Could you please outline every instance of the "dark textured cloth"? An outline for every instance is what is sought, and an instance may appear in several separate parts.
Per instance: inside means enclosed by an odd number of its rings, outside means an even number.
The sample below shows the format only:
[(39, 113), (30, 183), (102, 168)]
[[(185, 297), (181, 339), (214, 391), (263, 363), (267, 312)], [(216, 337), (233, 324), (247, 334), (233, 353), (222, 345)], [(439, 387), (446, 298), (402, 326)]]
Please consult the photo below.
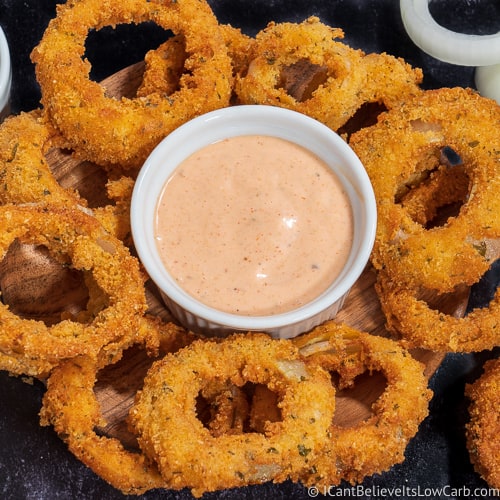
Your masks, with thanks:
[[(465, 446), (464, 425), (467, 419), (467, 402), (464, 397), (464, 385), (479, 376), (483, 360), (499, 354), (487, 352), (470, 355), (448, 355), (431, 380), (431, 387), (436, 393), (430, 405), (430, 414), (408, 447), (405, 462), (383, 474), (367, 478), (358, 488), (343, 484), (328, 491), (320, 492), (319, 497), (374, 499), (391, 498), (489, 498), (486, 485), (472, 469)], [(65, 499), (92, 500), (125, 498), (121, 494), (96, 476), (71, 455), (52, 429), (39, 427), (38, 414), (44, 389), (42, 383), (26, 384), (20, 379), (0, 372), (0, 499), (5, 500), (46, 500)], [(325, 23), (343, 28), (346, 43), (369, 52), (382, 51), (405, 58), (410, 64), (423, 68), (426, 88), (449, 86), (473, 86), (473, 68), (464, 68), (441, 63), (419, 51), (406, 36), (401, 20), (398, 0), (211, 0), (210, 4), (220, 21), (242, 28), (245, 33), (254, 34), (270, 21), (300, 21), (311, 15), (318, 15)], [(12, 113), (28, 111), (39, 106), (40, 94), (29, 55), (41, 37), (49, 19), (55, 15), (55, 2), (51, 0), (0, 0), (0, 23), (10, 44), (13, 72)], [(87, 56), (93, 65), (92, 78), (99, 80), (125, 66), (141, 59), (146, 51), (158, 45), (165, 33), (149, 25), (136, 27), (121, 27), (90, 34), (87, 44)], [(460, 31), (480, 34), (500, 31), (500, 9), (496, 0), (482, 1), (441, 0), (433, 3), (432, 12), (441, 23)], [(280, 485), (268, 484), (205, 495), (206, 499), (308, 499), (313, 494), (298, 484), (285, 483)], [(473, 292), (471, 306), (484, 305), (497, 287), (499, 272), (497, 265)], [(146, 499), (190, 499), (190, 492), (152, 491), (140, 497)]]

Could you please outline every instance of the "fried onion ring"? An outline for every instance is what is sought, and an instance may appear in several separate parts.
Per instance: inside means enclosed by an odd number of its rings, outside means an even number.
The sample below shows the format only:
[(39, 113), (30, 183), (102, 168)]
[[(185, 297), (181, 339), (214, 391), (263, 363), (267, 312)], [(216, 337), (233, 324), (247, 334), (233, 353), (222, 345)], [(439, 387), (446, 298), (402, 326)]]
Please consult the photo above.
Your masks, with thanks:
[[(118, 165), (123, 168), (138, 168), (157, 143), (172, 130), (196, 115), (228, 105), (232, 86), (232, 73), (230, 60), (216, 19), (206, 1), (180, 0), (169, 2), (138, 0), (125, 0), (119, 3), (109, 0), (72, 0), (58, 6), (56, 17), (51, 20), (39, 44), (31, 53), (42, 92), (42, 104), (72, 149), (82, 151), (86, 159), (101, 165)], [(114, 99), (106, 96), (103, 87), (89, 79), (90, 63), (84, 59), (85, 43), (89, 30), (122, 23), (139, 23), (152, 21), (177, 35), (184, 35), (186, 47), (185, 71), (181, 78), (179, 90), (166, 98), (161, 92), (146, 97)]]
[(106, 233), (98, 221), (80, 210), (47, 205), (2, 205), (0, 209), (0, 221), (2, 228), (0, 239), (0, 255), (2, 260), (13, 241), (45, 246), (56, 261), (83, 272), (90, 288), (90, 301), (85, 312), (76, 318), (66, 319), (49, 327), (41, 321), (24, 319), (11, 312), (6, 304), (0, 303), (0, 351), (2, 355), (0, 367), (13, 373), (44, 377), (60, 360), (83, 354), (108, 362), (128, 345), (139, 338), (139, 321), (147, 309), (142, 273), (137, 260), (120, 241)]
[(419, 290), (401, 285), (396, 282), (384, 272), (380, 271), (377, 276), (376, 289), (386, 320), (386, 328), (394, 334), (401, 337), (401, 343), (407, 347), (419, 347), (438, 352), (475, 352), (487, 349), (500, 345), (500, 290), (499, 288), (487, 307), (477, 307), (463, 317), (456, 317), (431, 307), (424, 299), (419, 296)]
[(355, 376), (366, 371), (379, 371), (385, 376), (387, 383), (385, 390), (372, 406), (373, 415), (367, 419), (350, 427), (341, 427), (332, 423), (330, 427), (329, 436), (321, 456), (314, 464), (314, 472), (300, 478), (305, 484), (326, 486), (336, 484), (342, 479), (352, 483), (361, 482), (364, 477), (390, 469), (394, 464), (402, 462), (407, 444), (416, 433), (421, 422), (428, 415), (428, 403), (433, 393), (428, 389), (423, 365), (392, 340), (358, 331), (345, 325), (329, 322), (293, 340), (308, 366), (319, 366), (328, 371), (340, 375), (340, 388), (356, 384)]
[[(312, 17), (299, 24), (293, 23), (271, 23), (263, 30), (256, 35), (256, 55), (250, 63), (247, 74), (236, 79), (235, 90), (241, 104), (263, 104), (279, 106), (299, 111), (320, 121), (336, 131), (353, 115), (360, 105), (359, 93), (366, 83), (366, 71), (361, 62), (363, 55), (362, 51), (353, 49), (337, 40), (343, 38), (343, 31), (321, 23), (317, 17)], [(288, 71), (298, 70), (290, 76), (293, 84), (304, 71), (304, 66), (318, 72), (310, 90), (287, 89), (288, 84), (283, 74)]]
[(473, 383), (466, 386), (466, 395), (470, 401), (469, 408), (470, 420), (466, 425), (467, 446), (473, 463), (476, 470), (492, 488), (500, 488), (500, 415), (498, 410), (500, 406), (500, 358), (487, 361), (484, 365), (484, 371), (480, 378)]
[[(469, 89), (451, 88), (426, 91), (383, 115), (376, 125), (360, 130), (351, 137), (350, 144), (362, 161), (371, 179), (377, 200), (379, 221), (372, 259), (375, 268), (383, 271), (393, 280), (413, 288), (420, 286), (443, 293), (452, 291), (458, 285), (471, 285), (479, 279), (499, 255), (492, 243), (500, 238), (500, 196), (500, 138), (497, 132), (500, 121), (500, 108), (495, 102), (480, 96)], [(411, 213), (398, 199), (398, 193), (407, 186), (412, 189), (412, 180), (434, 170), (444, 148), (451, 148), (461, 157), (469, 185), (465, 202), (456, 216), (449, 217), (444, 224), (429, 229), (411, 217)]]
[[(237, 334), (218, 341), (195, 341), (186, 348), (155, 363), (148, 373), (143, 387), (131, 412), (131, 422), (138, 436), (139, 443), (145, 454), (155, 459), (166, 481), (175, 488), (189, 487), (195, 496), (201, 496), (204, 492), (273, 480), (277, 482), (304, 470), (316, 455), (316, 450), (324, 440), (334, 412), (334, 391), (326, 372), (316, 367), (307, 368), (299, 358), (297, 350), (290, 341), (274, 340), (264, 334)], [(282, 421), (266, 424), (265, 433), (226, 434), (215, 437), (203, 426), (196, 414), (196, 398), (206, 385), (215, 381), (226, 381), (240, 387), (249, 382), (265, 385), (278, 394)]]
[[(151, 489), (167, 486), (155, 466), (141, 453), (127, 450), (119, 439), (98, 435), (95, 427), (103, 427), (106, 423), (94, 390), (99, 370), (96, 360), (85, 355), (61, 363), (49, 377), (41, 411), (41, 425), (51, 425), (68, 446), (69, 450), (83, 463), (114, 487), (126, 494), (141, 494)], [(159, 350), (164, 353), (175, 351), (192, 340), (186, 332), (170, 323), (158, 324), (157, 319), (146, 316), (141, 327), (147, 330), (144, 336), (148, 341), (147, 349)]]
[[(185, 37), (176, 35), (156, 49), (148, 52), (145, 57), (145, 67), (142, 81), (137, 91), (137, 97), (145, 97), (153, 93), (162, 93), (166, 95), (170, 95), (179, 89), (179, 83), (184, 70), (184, 63), (187, 56), (185, 46)], [(256, 43), (255, 38), (243, 34), (241, 30), (226, 24), (220, 24), (220, 31), (226, 46), (233, 70), (234, 75), (242, 75), (246, 73), (250, 62), (253, 57)]]
[(256, 42), (252, 52), (255, 54), (249, 65), (247, 73), (237, 77), (235, 84), (237, 97), (244, 104), (266, 104), (289, 108), (306, 114), (322, 122), (339, 133), (351, 133), (359, 127), (366, 126), (364, 122), (367, 117), (359, 118), (366, 106), (371, 103), (385, 110), (396, 106), (409, 95), (420, 92), (419, 84), (422, 80), (422, 71), (411, 67), (401, 59), (385, 54), (366, 54), (339, 41), (344, 35), (341, 29), (330, 27), (320, 22), (317, 17), (311, 17), (299, 24), (293, 23), (270, 24), (256, 36)]
[[(77, 191), (62, 187), (52, 172), (45, 154), (52, 148), (56, 148), (60, 141), (60, 136), (40, 109), (10, 117), (0, 125), (0, 178), (4, 187), (0, 192), (0, 203), (24, 204), (29, 203), (60, 204), (67, 208), (78, 206), (82, 209), (87, 206), (87, 200), (81, 197)], [(119, 239), (130, 243), (130, 230), (129, 213), (130, 201), (134, 180), (128, 177), (122, 177), (115, 180), (109, 180), (107, 184), (108, 196), (113, 203), (87, 210), (99, 220), (107, 231)]]
[(3, 186), (0, 192), (0, 203), (60, 203), (69, 206), (81, 205), (86, 204), (75, 191), (61, 187), (54, 177), (44, 155), (53, 144), (53, 140), (59, 135), (50, 123), (44, 118), (40, 109), (30, 112), (8, 117), (0, 126), (0, 178)]

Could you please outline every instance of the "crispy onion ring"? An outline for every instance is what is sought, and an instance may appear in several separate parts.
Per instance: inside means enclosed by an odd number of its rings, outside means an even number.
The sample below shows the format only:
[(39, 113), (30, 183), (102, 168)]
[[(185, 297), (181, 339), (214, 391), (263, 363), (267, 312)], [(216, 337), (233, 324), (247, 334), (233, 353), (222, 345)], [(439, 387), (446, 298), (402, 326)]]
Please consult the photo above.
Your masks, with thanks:
[[(99, 367), (95, 360), (87, 356), (79, 356), (61, 363), (49, 377), (41, 411), (41, 425), (52, 425), (74, 455), (103, 479), (125, 494), (141, 494), (151, 489), (167, 487), (154, 463), (150, 462), (142, 453), (127, 450), (119, 439), (96, 434), (96, 427), (103, 427), (106, 423), (93, 387), (98, 377)], [(140, 328), (145, 330), (144, 336), (147, 340), (146, 348), (155, 352), (159, 349), (162, 353), (173, 352), (192, 341), (192, 337), (171, 323), (159, 323), (157, 319), (145, 316)]]
[(488, 307), (476, 308), (463, 317), (456, 317), (433, 308), (418, 294), (420, 290), (400, 285), (381, 271), (377, 275), (376, 289), (386, 320), (386, 326), (389, 331), (401, 337), (401, 343), (408, 347), (419, 347), (439, 352), (477, 352), (500, 345), (500, 288), (495, 294)]
[(319, 366), (328, 371), (339, 373), (341, 387), (355, 385), (355, 376), (366, 371), (381, 371), (387, 381), (385, 391), (372, 406), (373, 416), (350, 427), (340, 427), (331, 423), (328, 439), (321, 456), (314, 464), (314, 472), (300, 479), (306, 484), (326, 486), (336, 484), (342, 479), (352, 483), (361, 482), (364, 477), (385, 471), (404, 460), (404, 452), (409, 441), (416, 433), (421, 422), (428, 415), (428, 403), (433, 393), (427, 388), (427, 380), (424, 374), (424, 366), (392, 340), (357, 331), (345, 325), (329, 322), (293, 340), (308, 366)]
[(254, 57), (249, 64), (248, 71), (237, 77), (235, 84), (236, 95), (242, 104), (266, 104), (289, 108), (306, 114), (324, 123), (335, 131), (340, 131), (368, 103), (377, 103), (387, 109), (396, 105), (408, 94), (418, 92), (422, 77), (421, 70), (412, 68), (402, 60), (386, 54), (366, 54), (362, 51), (353, 49), (337, 40), (343, 38), (343, 31), (321, 23), (317, 17), (312, 17), (299, 24), (293, 23), (270, 24), (256, 36), (256, 42), (253, 51)]
[[(184, 70), (184, 64), (187, 56), (184, 36), (180, 35), (171, 38), (154, 50), (149, 51), (145, 57), (145, 66), (143, 79), (137, 91), (137, 96), (145, 97), (153, 93), (162, 93), (166, 95), (170, 95), (179, 89), (179, 83)], [(246, 73), (249, 64), (253, 56), (256, 42), (254, 38), (243, 34), (241, 30), (226, 24), (220, 24), (220, 31), (227, 49), (234, 75)]]
[[(264, 104), (285, 107), (308, 115), (324, 123), (334, 130), (339, 128), (353, 115), (360, 105), (359, 94), (366, 81), (366, 73), (361, 63), (363, 52), (353, 49), (337, 40), (343, 37), (343, 31), (323, 24), (314, 16), (299, 24), (291, 23), (270, 24), (256, 36), (256, 57), (251, 61), (246, 75), (236, 79), (235, 90), (239, 101), (244, 104)], [(292, 95), (299, 91), (286, 89), (287, 83), (282, 81), (283, 69), (303, 64), (309, 65), (317, 70), (324, 83), (318, 86), (310, 95), (308, 90), (303, 89), (297, 99)], [(292, 75), (292, 82), (304, 71), (300, 67), (298, 74)]]
[[(59, 204), (67, 208), (86, 207), (88, 202), (75, 190), (62, 187), (52, 173), (46, 154), (50, 150), (57, 147), (62, 138), (39, 109), (9, 117), (0, 127), (0, 178), (4, 187), (0, 192), (0, 203), (24, 204), (28, 203)], [(100, 221), (108, 232), (122, 241), (131, 242), (129, 215), (130, 202), (134, 181), (129, 176), (116, 179), (109, 179), (107, 185), (108, 197), (114, 202), (101, 207), (86, 210)]]
[[(497, 132), (500, 121), (500, 108), (495, 102), (480, 96), (470, 89), (452, 88), (421, 92), (419, 96), (384, 114), (376, 125), (361, 130), (351, 137), (350, 144), (362, 161), (371, 179), (378, 204), (378, 226), (372, 261), (376, 269), (382, 269), (395, 281), (413, 287), (421, 286), (443, 293), (452, 291), (457, 284), (473, 284), (485, 273), (498, 253), (490, 243), (500, 238), (500, 196), (500, 138)], [(412, 179), (435, 170), (442, 150), (449, 146), (461, 157), (469, 185), (466, 199), (457, 216), (449, 217), (445, 224), (428, 229), (413, 218), (402, 202), (397, 202), (401, 188), (412, 189)]]
[(97, 218), (107, 232), (122, 241), (128, 246), (131, 247), (133, 243), (131, 234), (130, 219), (130, 202), (135, 181), (130, 177), (124, 176), (114, 180), (108, 180), (106, 187), (108, 196), (114, 203), (92, 209), (91, 214)]
[(500, 416), (498, 410), (500, 406), (500, 359), (491, 359), (484, 364), (484, 372), (474, 383), (466, 386), (466, 395), (470, 401), (469, 408), (470, 420), (466, 425), (467, 446), (473, 463), (476, 470), (487, 482), (493, 488), (500, 488)]
[[(145, 454), (155, 459), (165, 479), (174, 488), (189, 487), (196, 497), (205, 492), (274, 480), (279, 481), (306, 468), (315, 455), (319, 445), (325, 438), (334, 410), (334, 391), (326, 372), (316, 367), (307, 368), (299, 358), (297, 350), (290, 341), (274, 340), (264, 334), (236, 334), (218, 342), (196, 341), (174, 355), (167, 356), (153, 365), (131, 412), (131, 423), (139, 436), (138, 441)], [(278, 394), (282, 421), (266, 424), (265, 434), (257, 433), (230, 434), (214, 437), (197, 418), (195, 400), (201, 390), (212, 381), (226, 381), (240, 387), (249, 382), (265, 385)]]
[(138, 338), (140, 320), (147, 308), (142, 274), (138, 262), (120, 241), (106, 233), (96, 219), (77, 209), (65, 209), (60, 206), (41, 205), (2, 205), (0, 209), (0, 221), (2, 228), (0, 243), (0, 255), (2, 260), (13, 241), (47, 247), (52, 257), (63, 265), (82, 271), (87, 278), (90, 294), (90, 300), (86, 310), (75, 318), (65, 319), (49, 327), (41, 321), (26, 320), (11, 312), (7, 305), (0, 303), (0, 321), (2, 325), (0, 332), (0, 367), (13, 373), (44, 377), (60, 360), (82, 354), (107, 362), (121, 353), (122, 349)]
[[(56, 18), (52, 19), (39, 44), (32, 52), (32, 59), (36, 66), (36, 74), (42, 90), (42, 104), (72, 149), (82, 151), (86, 159), (101, 165), (118, 165), (123, 168), (138, 168), (157, 143), (173, 129), (198, 114), (225, 106), (229, 103), (231, 88), (231, 64), (216, 19), (207, 3), (202, 1), (180, 0), (169, 2), (138, 0), (125, 0), (118, 3), (110, 0), (71, 0), (58, 7)], [(185, 38), (187, 57), (184, 64), (186, 71), (182, 76), (179, 90), (167, 98), (158, 92), (146, 97), (120, 100), (106, 97), (103, 87), (89, 79), (90, 64), (83, 58), (88, 30), (123, 23), (139, 23), (150, 21)]]
[(8, 117), (0, 127), (0, 178), (2, 182), (2, 188), (0, 192), (0, 203), (36, 203), (40, 202), (65, 204), (71, 206), (84, 203), (75, 191), (62, 188), (55, 179), (45, 158), (45, 154), (57, 139), (58, 134), (51, 124), (44, 118), (40, 109), (30, 112)]

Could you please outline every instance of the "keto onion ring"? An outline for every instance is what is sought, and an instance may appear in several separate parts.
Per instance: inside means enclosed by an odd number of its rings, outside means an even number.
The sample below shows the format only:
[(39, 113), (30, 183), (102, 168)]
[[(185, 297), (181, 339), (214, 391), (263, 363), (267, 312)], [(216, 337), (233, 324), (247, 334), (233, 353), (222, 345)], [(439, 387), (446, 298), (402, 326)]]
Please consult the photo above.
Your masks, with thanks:
[(377, 104), (383, 109), (390, 109), (409, 95), (420, 91), (419, 85), (423, 79), (421, 69), (414, 69), (402, 60), (386, 54), (366, 54), (339, 41), (344, 35), (341, 29), (330, 27), (320, 22), (317, 17), (311, 17), (301, 23), (271, 23), (257, 35), (253, 53), (247, 72), (237, 76), (235, 84), (235, 93), (242, 104), (265, 104), (289, 108), (308, 115), (322, 122), (334, 130), (339, 131), (369, 103)]
[(500, 358), (488, 360), (484, 365), (483, 373), (475, 382), (466, 386), (466, 396), (470, 399), (469, 408), (470, 420), (466, 425), (467, 445), (471, 459), (477, 472), (482, 476), (491, 487), (500, 489), (500, 416), (498, 410), (500, 406)]
[[(497, 132), (500, 121), (500, 108), (495, 102), (480, 96), (470, 89), (454, 88), (425, 91), (382, 116), (376, 125), (362, 129), (350, 137), (350, 144), (362, 161), (371, 179), (378, 205), (378, 228), (371, 260), (377, 270), (384, 270), (389, 279), (412, 288), (421, 286), (441, 293), (450, 292), (458, 285), (472, 285), (483, 275), (498, 255), (494, 242), (500, 238), (500, 196), (500, 137)], [(469, 182), (467, 197), (458, 214), (448, 218), (445, 224), (428, 229), (413, 218), (403, 204), (398, 202), (398, 195), (402, 187), (412, 189), (411, 180), (436, 169), (442, 150), (449, 147), (459, 155)]]
[(330, 427), (329, 436), (318, 460), (314, 464), (314, 472), (300, 478), (305, 484), (329, 486), (345, 480), (351, 483), (361, 482), (364, 477), (385, 471), (404, 460), (404, 451), (409, 441), (416, 433), (421, 422), (428, 415), (428, 403), (433, 393), (428, 389), (423, 366), (393, 340), (361, 332), (342, 324), (329, 322), (293, 340), (308, 366), (319, 366), (328, 371), (339, 373), (341, 388), (356, 384), (355, 377), (365, 371), (381, 371), (387, 381), (385, 390), (372, 406), (373, 415), (367, 419), (350, 427), (340, 427), (332, 423)]
[(53, 258), (61, 264), (83, 272), (90, 290), (90, 300), (86, 310), (76, 317), (67, 318), (49, 327), (42, 321), (24, 319), (10, 311), (6, 304), (0, 303), (0, 354), (0, 367), (12, 373), (43, 377), (63, 359), (84, 354), (105, 363), (118, 356), (126, 346), (140, 338), (139, 322), (147, 309), (142, 273), (138, 263), (121, 241), (106, 233), (97, 219), (76, 208), (64, 208), (59, 205), (2, 205), (0, 209), (0, 222), (2, 229), (0, 241), (0, 256), (2, 260), (13, 241), (45, 246)]
[[(145, 67), (142, 81), (137, 91), (137, 96), (145, 97), (153, 93), (162, 93), (166, 95), (170, 95), (179, 89), (179, 83), (183, 72), (186, 58), (185, 37), (179, 35), (171, 38), (157, 48), (148, 52), (145, 57)], [(246, 35), (239, 29), (227, 24), (221, 24), (219, 28), (228, 52), (233, 70), (233, 74), (244, 74), (247, 70), (254, 53), (256, 43), (255, 38)]]
[[(195, 341), (187, 347), (156, 362), (149, 371), (142, 390), (138, 394), (130, 419), (144, 453), (155, 460), (164, 478), (174, 488), (189, 487), (195, 496), (201, 496), (204, 492), (270, 481), (280, 481), (305, 470), (316, 455), (316, 450), (324, 440), (334, 412), (334, 391), (327, 373), (316, 367), (309, 368), (299, 359), (298, 350), (288, 340), (274, 340), (267, 335), (249, 333), (230, 336), (220, 341)], [(265, 433), (224, 434), (215, 438), (197, 417), (195, 401), (201, 390), (213, 381), (226, 381), (240, 387), (248, 382), (265, 385), (278, 394), (282, 421), (266, 424)]]
[(77, 193), (70, 189), (64, 189), (54, 178), (44, 154), (57, 142), (58, 133), (45, 118), (40, 110), (8, 117), (0, 126), (0, 178), (2, 182), (2, 188), (0, 192), (0, 203), (59, 203), (69, 206), (73, 206), (84, 203)]
[[(118, 3), (111, 0), (71, 0), (58, 6), (56, 17), (51, 20), (39, 44), (31, 53), (42, 92), (41, 102), (48, 114), (71, 148), (81, 152), (86, 159), (103, 166), (119, 166), (123, 168), (138, 168), (160, 140), (172, 130), (196, 115), (228, 105), (232, 86), (232, 73), (231, 64), (216, 18), (206, 2), (197, 0), (178, 0), (170, 2), (138, 0), (125, 0)], [(90, 63), (83, 59), (85, 43), (89, 30), (122, 23), (140, 23), (150, 21), (185, 38), (187, 57), (184, 64), (186, 70), (181, 78), (178, 91), (166, 97), (160, 92), (151, 94), (145, 97), (116, 99), (107, 97), (101, 85), (89, 79)]]
[(379, 272), (375, 286), (386, 321), (386, 326), (389, 331), (401, 338), (401, 343), (408, 347), (419, 347), (438, 352), (475, 352), (491, 349), (496, 346), (500, 345), (500, 289), (498, 289), (487, 307), (477, 307), (463, 317), (456, 317), (433, 308), (419, 295), (419, 289), (404, 286), (397, 283), (383, 272)]
[[(125, 494), (141, 494), (151, 489), (168, 487), (155, 466), (141, 453), (127, 450), (119, 439), (100, 435), (96, 431), (96, 427), (103, 427), (106, 423), (94, 390), (100, 367), (93, 358), (86, 356), (80, 356), (67, 360), (56, 367), (49, 377), (40, 415), (42, 426), (52, 425), (74, 455), (103, 479)], [(140, 327), (146, 331), (143, 336), (146, 341), (144, 347), (154, 354), (172, 352), (189, 343), (193, 338), (180, 328), (171, 323), (160, 322), (154, 317), (145, 316)]]
[[(358, 96), (366, 81), (366, 73), (361, 63), (363, 52), (353, 49), (337, 40), (343, 38), (343, 31), (321, 23), (317, 17), (312, 17), (299, 24), (291, 23), (271, 23), (263, 30), (256, 35), (256, 55), (249, 65), (248, 72), (243, 76), (236, 79), (235, 86), (236, 95), (242, 104), (265, 104), (289, 108), (313, 117), (336, 131), (355, 113), (361, 103)], [(325, 81), (310, 94), (307, 90), (300, 91), (301, 95), (297, 100), (286, 88), (286, 82), (281, 82), (283, 69), (306, 64), (317, 70), (320, 79)]]

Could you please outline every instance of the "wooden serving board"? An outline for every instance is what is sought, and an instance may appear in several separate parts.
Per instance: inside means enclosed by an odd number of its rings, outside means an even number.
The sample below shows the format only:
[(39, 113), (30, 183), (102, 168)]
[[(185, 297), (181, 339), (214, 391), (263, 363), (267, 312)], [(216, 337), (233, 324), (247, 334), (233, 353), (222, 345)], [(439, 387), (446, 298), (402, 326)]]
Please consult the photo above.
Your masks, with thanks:
[[(120, 438), (124, 444), (131, 447), (135, 446), (135, 440), (127, 429), (126, 418), (135, 396), (152, 361), (142, 351), (132, 349), (125, 353), (124, 357), (121, 361), (102, 370), (95, 388), (107, 425), (99, 430), (105, 434)], [(87, 201), (90, 207), (101, 206), (107, 202), (105, 192), (106, 175), (104, 171), (91, 163), (75, 160), (70, 153), (59, 150), (51, 150), (47, 157), (53, 172), (63, 186), (76, 188)], [(358, 329), (377, 335), (388, 336), (384, 326), (384, 318), (374, 289), (375, 273), (371, 266), (367, 266), (357, 283), (353, 287), (343, 309), (338, 315), (336, 319)], [(379, 373), (364, 377), (352, 390), (339, 392), (337, 398), (336, 424), (348, 426), (366, 418), (371, 414), (370, 406), (384, 390), (384, 379)], [(143, 70), (143, 63), (138, 63), (119, 72), (103, 81), (107, 95), (133, 97), (141, 81)], [(444, 354), (418, 350), (411, 353), (425, 364), (425, 371), (427, 378), (431, 376), (442, 361)], [(171, 319), (170, 313), (166, 310), (154, 285), (147, 283), (147, 290), (150, 312), (161, 316), (166, 319)], [(468, 296), (448, 298), (446, 304), (439, 304), (442, 309), (459, 316), (464, 315), (468, 297)], [(42, 256), (41, 267), (45, 265)]]

